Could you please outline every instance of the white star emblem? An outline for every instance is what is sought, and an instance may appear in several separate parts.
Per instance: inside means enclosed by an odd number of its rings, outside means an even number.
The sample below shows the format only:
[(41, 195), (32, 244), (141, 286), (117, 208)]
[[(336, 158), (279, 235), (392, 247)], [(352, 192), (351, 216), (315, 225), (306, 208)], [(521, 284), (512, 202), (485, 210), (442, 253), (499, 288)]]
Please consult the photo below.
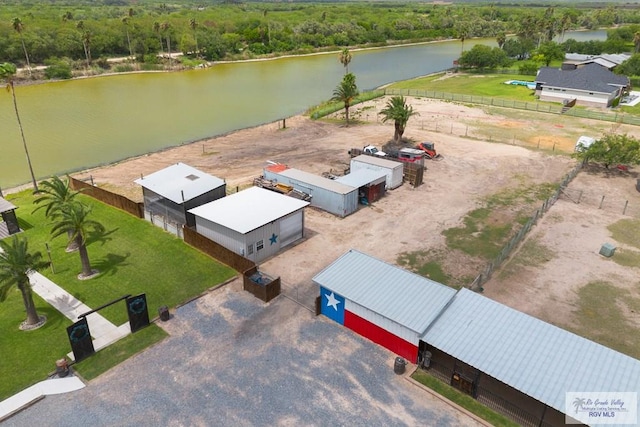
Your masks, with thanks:
[(328, 303), (327, 301), (327, 306), (331, 306), (332, 307), (337, 311), (338, 311), (338, 307), (337, 306), (340, 302), (340, 301), (336, 299), (333, 292), (330, 293), (332, 294), (325, 294), (326, 298), (327, 296)]

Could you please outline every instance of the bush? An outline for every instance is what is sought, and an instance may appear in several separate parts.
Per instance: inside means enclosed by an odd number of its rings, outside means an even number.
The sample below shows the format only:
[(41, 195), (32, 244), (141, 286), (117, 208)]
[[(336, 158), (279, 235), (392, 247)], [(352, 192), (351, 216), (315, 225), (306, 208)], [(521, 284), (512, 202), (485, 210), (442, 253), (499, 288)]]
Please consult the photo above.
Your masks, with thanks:
[(128, 64), (120, 64), (115, 66), (114, 71), (118, 73), (126, 72), (130, 72), (134, 71), (134, 67), (132, 65)]
[(536, 75), (537, 72), (539, 67), (537, 63), (532, 61), (525, 61), (518, 66), (519, 74), (524, 75)]
[(71, 66), (68, 60), (64, 59), (50, 59), (44, 62), (47, 66), (44, 72), (46, 79), (71, 79), (72, 77)]
[(95, 61), (95, 65), (96, 65), (101, 68), (101, 69), (106, 70), (110, 69), (110, 65), (106, 57), (101, 57)]

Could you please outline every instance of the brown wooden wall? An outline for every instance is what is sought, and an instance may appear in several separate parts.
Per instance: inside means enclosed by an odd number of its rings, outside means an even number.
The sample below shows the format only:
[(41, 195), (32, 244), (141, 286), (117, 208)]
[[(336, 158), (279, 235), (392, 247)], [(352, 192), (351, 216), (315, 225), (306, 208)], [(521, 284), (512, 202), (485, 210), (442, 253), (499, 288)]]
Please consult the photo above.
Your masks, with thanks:
[(144, 207), (143, 203), (135, 202), (123, 196), (92, 185), (76, 179), (70, 176), (70, 186), (73, 190), (80, 191), (83, 193), (109, 205), (118, 208), (139, 218), (144, 218)]
[(183, 227), (184, 241), (194, 247), (215, 259), (229, 266), (239, 272), (245, 272), (257, 266), (253, 261), (249, 260), (202, 235), (198, 233), (193, 229), (188, 227)]
[(261, 285), (250, 279), (250, 276), (256, 272), (258, 268), (253, 268), (243, 274), (243, 289), (249, 292), (264, 302), (268, 302), (278, 296), (281, 291), (281, 282), (280, 277), (274, 279), (266, 285)]

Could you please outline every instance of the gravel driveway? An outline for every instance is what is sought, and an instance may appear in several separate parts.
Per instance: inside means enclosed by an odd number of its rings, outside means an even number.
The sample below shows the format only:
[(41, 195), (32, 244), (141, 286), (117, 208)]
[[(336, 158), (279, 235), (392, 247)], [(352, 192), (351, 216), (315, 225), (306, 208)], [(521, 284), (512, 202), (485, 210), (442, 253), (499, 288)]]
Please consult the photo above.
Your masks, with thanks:
[(281, 296), (266, 305), (241, 289), (238, 280), (178, 309), (171, 320), (161, 325), (172, 335), (167, 339), (90, 382), (85, 389), (65, 395), (49, 396), (6, 421), (5, 426), (43, 425), (58, 426), (118, 426), (141, 425), (193, 426), (331, 425), (370, 426), (417, 425), (440, 426), (477, 426), (477, 422), (454, 410), (393, 372), (394, 355), (323, 317), (315, 317), (308, 310)]

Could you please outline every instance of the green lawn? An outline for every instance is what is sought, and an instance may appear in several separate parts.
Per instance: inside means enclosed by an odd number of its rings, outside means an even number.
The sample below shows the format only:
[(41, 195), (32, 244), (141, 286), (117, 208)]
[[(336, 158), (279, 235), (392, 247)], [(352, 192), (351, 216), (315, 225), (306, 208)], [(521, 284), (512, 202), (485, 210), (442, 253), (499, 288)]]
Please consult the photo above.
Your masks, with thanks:
[(454, 73), (452, 74), (440, 74), (394, 83), (388, 86), (389, 89), (412, 89), (412, 94), (416, 91), (433, 91), (478, 96), (483, 96), (522, 101), (536, 101), (533, 90), (529, 89), (525, 86), (508, 85), (503, 82), (511, 80), (533, 81), (535, 77), (516, 74), (476, 74)]
[(483, 405), (471, 396), (462, 393), (454, 388), (423, 371), (419, 370), (412, 374), (412, 378), (446, 398), (471, 412), (494, 426), (507, 427), (516, 427), (518, 424), (495, 412)]
[[(32, 250), (40, 250), (46, 258), (47, 252), (45, 244), (49, 245), (55, 273), (48, 269), (41, 272), (90, 307), (94, 308), (124, 295), (146, 293), (150, 318), (157, 316), (157, 309), (163, 305), (173, 307), (190, 299), (234, 276), (236, 272), (204, 255), (179, 239), (145, 221), (82, 195), (82, 200), (93, 207), (92, 218), (103, 224), (107, 230), (103, 236), (92, 236), (89, 240), (88, 251), (93, 267), (100, 270), (101, 275), (91, 280), (81, 281), (76, 278), (81, 268), (78, 253), (65, 253), (66, 237), (50, 238), (50, 225), (41, 210), (33, 214), (33, 196), (29, 190), (6, 197), (19, 208), (16, 213)], [(0, 340), (0, 353), (5, 358), (0, 371), (5, 379), (0, 386), (0, 400), (27, 386), (45, 378), (47, 374), (55, 369), (55, 361), (70, 351), (65, 328), (72, 323), (43, 301), (36, 297), (37, 310), (49, 318), (45, 326), (35, 331), (24, 332), (17, 330), (25, 315), (20, 295), (16, 289), (0, 307), (0, 325), (4, 331)], [(120, 302), (99, 312), (117, 326), (128, 321), (124, 303)], [(159, 339), (163, 334), (150, 334)], [(92, 357), (83, 365), (91, 365)], [(118, 356), (111, 360), (117, 365)]]

